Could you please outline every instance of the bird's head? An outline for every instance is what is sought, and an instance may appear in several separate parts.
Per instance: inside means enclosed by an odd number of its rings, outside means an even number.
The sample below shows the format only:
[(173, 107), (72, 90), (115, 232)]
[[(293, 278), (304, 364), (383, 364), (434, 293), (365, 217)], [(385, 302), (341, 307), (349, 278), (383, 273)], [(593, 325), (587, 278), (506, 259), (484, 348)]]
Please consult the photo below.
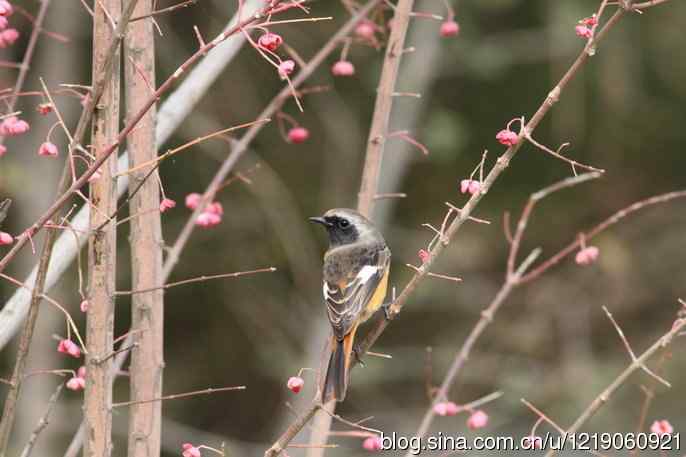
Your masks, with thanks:
[(331, 247), (339, 246), (352, 243), (367, 235), (377, 236), (378, 232), (370, 221), (355, 210), (342, 208), (328, 210), (323, 216), (309, 218), (310, 221), (320, 224), (327, 230)]

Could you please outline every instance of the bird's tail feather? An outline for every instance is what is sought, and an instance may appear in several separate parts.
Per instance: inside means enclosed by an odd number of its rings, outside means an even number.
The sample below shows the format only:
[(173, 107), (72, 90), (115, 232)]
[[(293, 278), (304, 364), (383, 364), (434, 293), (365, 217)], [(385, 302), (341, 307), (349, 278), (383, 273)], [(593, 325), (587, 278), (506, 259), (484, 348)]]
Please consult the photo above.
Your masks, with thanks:
[(331, 342), (331, 352), (324, 380), (322, 399), (324, 403), (336, 399), (339, 403), (345, 399), (349, 378), (348, 373), (355, 335), (357, 327), (356, 327), (340, 341), (333, 336)]

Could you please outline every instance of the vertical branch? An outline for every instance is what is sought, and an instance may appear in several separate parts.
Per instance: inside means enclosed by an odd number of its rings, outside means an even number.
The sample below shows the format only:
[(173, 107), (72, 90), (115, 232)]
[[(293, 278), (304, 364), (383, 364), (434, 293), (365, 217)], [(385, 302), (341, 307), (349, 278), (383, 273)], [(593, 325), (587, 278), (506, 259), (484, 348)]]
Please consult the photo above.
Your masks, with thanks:
[[(5, 457), (11, 432), (13, 428), (22, 379), (38, 315), (43, 286), (50, 258), (51, 249), (56, 237), (56, 230), (48, 230), (41, 252), (35, 286), (31, 295), (28, 315), (21, 336), (12, 376), (9, 387), (9, 391), (5, 400), (0, 428), (0, 457)], [(50, 1), (44, 0), (41, 4), (21, 67), (19, 75), (16, 81), (12, 97), (8, 103), (8, 112), (12, 112), (15, 108), (19, 93), (23, 87), (26, 77), (42, 27)], [(3, 210), (2, 219), (6, 216), (5, 212), (9, 205), (5, 200), (0, 206)], [(0, 137), (0, 145), (5, 138)]]
[(361, 185), (358, 197), (358, 211), (367, 216), (370, 214), (377, 190), (384, 148), (397, 76), (404, 45), (406, 33), (414, 0), (398, 0), (393, 19), (393, 25), (387, 46), (377, 93), (376, 103), (369, 135)]
[[(132, 295), (132, 323), (131, 332), (138, 344), (137, 349), (132, 353), (130, 369), (131, 401), (138, 402), (131, 406), (129, 414), (129, 426), (128, 457), (158, 456), (160, 452), (162, 402), (141, 402), (142, 400), (162, 397), (163, 351), (163, 289)], [(160, 198), (157, 179), (144, 180), (149, 170), (143, 168), (130, 176), (129, 193), (133, 192), (142, 184), (139, 190), (131, 198), (130, 213), (139, 215), (131, 220), (131, 265), (133, 290), (143, 290), (159, 287), (164, 281), (162, 277), (162, 242), (160, 212), (150, 210), (159, 206)], [(149, 96), (155, 82), (154, 47), (153, 25), (150, 19), (130, 23), (124, 45), (125, 92), (127, 119), (131, 121)], [(130, 134), (127, 140), (129, 155), (129, 166), (133, 168), (143, 163), (148, 163), (156, 157), (155, 133), (155, 121), (156, 111), (153, 106), (140, 121), (139, 128)], [(142, 16), (153, 12), (152, 0), (139, 0), (134, 16)]]
[[(86, 357), (87, 374), (84, 407), (85, 433), (86, 438), (84, 456), (91, 457), (108, 457), (111, 452), (111, 440), (112, 364), (110, 355), (113, 345), (114, 302), (116, 259), (116, 225), (113, 221), (93, 233), (89, 240), (89, 296), (90, 306), (87, 317), (87, 337), (88, 353)], [(107, 82), (101, 99), (94, 111), (92, 129), (92, 145), (97, 160), (110, 153), (108, 146), (116, 143), (119, 130), (120, 75), (120, 56), (118, 51), (112, 61), (112, 76)], [(94, 3), (93, 32), (93, 80), (98, 81), (103, 76), (99, 74), (107, 57), (107, 52), (115, 38), (108, 16), (117, 21), (121, 14), (121, 0), (103, 0)], [(116, 172), (117, 154), (113, 153), (101, 165), (101, 177), (91, 184), (90, 198), (93, 210), (90, 215), (91, 228), (100, 227), (116, 209), (116, 180), (112, 177)]]

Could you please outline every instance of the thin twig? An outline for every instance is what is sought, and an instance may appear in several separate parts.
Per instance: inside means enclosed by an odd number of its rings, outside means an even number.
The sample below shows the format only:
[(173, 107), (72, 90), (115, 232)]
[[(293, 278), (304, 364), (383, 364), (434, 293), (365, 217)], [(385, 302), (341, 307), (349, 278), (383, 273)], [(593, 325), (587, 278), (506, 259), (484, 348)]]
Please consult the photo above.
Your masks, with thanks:
[(247, 389), (247, 386), (231, 386), (233, 387), (211, 388), (178, 394), (174, 394), (151, 399), (113, 403), (112, 406), (114, 408), (162, 401), (184, 398), (201, 395), (207, 395), (221, 392)]
[(55, 407), (65, 384), (60, 383), (50, 398), (44, 415), (40, 419), (36, 427), (31, 434), (29, 440), (21, 453), (20, 457), (29, 457), (36, 443), (41, 432), (46, 428), (49, 423), (50, 416)]

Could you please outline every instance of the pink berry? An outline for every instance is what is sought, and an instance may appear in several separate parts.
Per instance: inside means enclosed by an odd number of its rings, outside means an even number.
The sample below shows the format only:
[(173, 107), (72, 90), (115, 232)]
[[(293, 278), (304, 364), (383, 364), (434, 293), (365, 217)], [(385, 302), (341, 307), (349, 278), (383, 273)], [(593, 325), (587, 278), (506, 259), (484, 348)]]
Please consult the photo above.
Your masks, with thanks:
[(365, 450), (373, 452), (382, 450), (382, 444), (381, 439), (377, 436), (372, 436), (374, 437), (369, 437), (364, 440), (362, 446)]
[(280, 63), (278, 69), (278, 73), (281, 78), (281, 79), (285, 79), (294, 71), (295, 67), (295, 62), (292, 60), (285, 60)]
[(3, 232), (0, 231), (0, 245), (9, 245), (13, 243), (14, 239), (9, 233)]
[(463, 179), (460, 183), (460, 189), (461, 193), (468, 193), (472, 195), (480, 193), (481, 183), (478, 181), (470, 179)]
[(473, 430), (485, 427), (488, 423), (488, 415), (484, 411), (480, 410), (476, 410), (468, 417), (467, 424), (468, 428)]
[(224, 212), (223, 207), (220, 202), (213, 202), (206, 207), (205, 212), (211, 213), (219, 216), (223, 216)]
[(283, 42), (283, 38), (279, 35), (271, 32), (267, 32), (259, 37), (258, 44), (261, 48), (266, 49), (273, 52), (280, 47)]
[(580, 24), (575, 27), (575, 32), (577, 36), (582, 37), (588, 39), (592, 37), (592, 29), (585, 25)]
[(651, 433), (659, 435), (669, 435), (673, 433), (673, 428), (669, 421), (665, 420), (657, 420), (653, 422), (650, 428)]
[(518, 135), (514, 132), (508, 129), (503, 129), (496, 135), (496, 139), (502, 144), (506, 146), (510, 147), (518, 143)]
[(73, 391), (77, 391), (82, 390), (85, 388), (85, 379), (84, 379), (80, 377), (72, 377), (67, 381), (66, 386), (69, 389)]
[(195, 222), (197, 226), (204, 228), (209, 228), (218, 225), (221, 221), (221, 216), (217, 214), (208, 212), (202, 212), (198, 217)]
[(287, 137), (289, 142), (296, 144), (304, 143), (309, 137), (309, 132), (306, 128), (302, 127), (294, 127), (288, 131)]
[(373, 22), (365, 19), (359, 22), (354, 31), (355, 35), (362, 39), (367, 40), (372, 40), (375, 35), (375, 30), (376, 28)]
[(422, 264), (426, 264), (430, 260), (431, 256), (430, 252), (426, 251), (428, 250), (420, 249), (418, 252), (418, 256), (422, 262)]
[(456, 415), (459, 411), (458, 405), (453, 402), (448, 401), (444, 402), (437, 403), (434, 407), (434, 413), (440, 416), (452, 416)]
[(60, 353), (67, 354), (75, 358), (79, 358), (81, 355), (81, 350), (78, 345), (70, 340), (64, 339), (59, 342), (57, 349)]
[(57, 157), (59, 152), (57, 146), (54, 144), (50, 142), (43, 142), (39, 148), (38, 153), (40, 156), (53, 157)]
[(599, 255), (599, 249), (594, 246), (589, 246), (583, 249), (582, 249), (576, 254), (575, 258), (575, 262), (579, 265), (584, 266), (589, 265), (595, 262)]
[(16, 29), (12, 28), (8, 28), (0, 32), (0, 47), (4, 48), (5, 47), (13, 45), (19, 38), (20, 34)]
[(585, 18), (580, 21), (582, 24), (590, 27), (594, 26), (598, 24), (598, 22), (596, 14), (594, 14), (590, 17)]
[(84, 299), (80, 304), (80, 308), (81, 312), (87, 312), (89, 308), (89, 301), (86, 299)]
[(440, 36), (444, 37), (448, 37), (457, 36), (459, 32), (460, 28), (458, 23), (453, 20), (447, 20), (441, 24), (440, 29)]
[(199, 205), (202, 198), (202, 195), (198, 193), (189, 193), (185, 198), (185, 206), (189, 209), (194, 211), (198, 206)]
[(0, 30), (3, 30), (7, 28), (9, 24), (9, 23), (8, 19), (4, 16), (0, 15)]
[(287, 382), (287, 388), (293, 392), (294, 393), (299, 393), (304, 385), (304, 381), (301, 377), (297, 376), (299, 377), (290, 377)]
[(183, 451), (182, 454), (183, 457), (201, 457), (201, 453), (199, 448), (189, 443), (184, 443), (182, 446)]
[(355, 71), (354, 65), (348, 61), (340, 60), (333, 64), (331, 71), (334, 76), (350, 76), (354, 75)]
[(176, 206), (176, 202), (172, 199), (164, 198), (160, 203), (159, 209), (161, 213), (173, 208)]
[(77, 371), (77, 376), (81, 378), (85, 379), (86, 375), (86, 368), (85, 366), (81, 366)]
[(1, 157), (7, 152), (7, 148), (4, 145), (0, 144), (0, 157)]
[(11, 4), (6, 0), (0, 0), (0, 16), (8, 17), (12, 15), (13, 13), (13, 8)]
[(46, 115), (52, 112), (53, 108), (52, 104), (48, 103), (42, 103), (38, 105), (36, 109), (38, 113), (42, 115)]

